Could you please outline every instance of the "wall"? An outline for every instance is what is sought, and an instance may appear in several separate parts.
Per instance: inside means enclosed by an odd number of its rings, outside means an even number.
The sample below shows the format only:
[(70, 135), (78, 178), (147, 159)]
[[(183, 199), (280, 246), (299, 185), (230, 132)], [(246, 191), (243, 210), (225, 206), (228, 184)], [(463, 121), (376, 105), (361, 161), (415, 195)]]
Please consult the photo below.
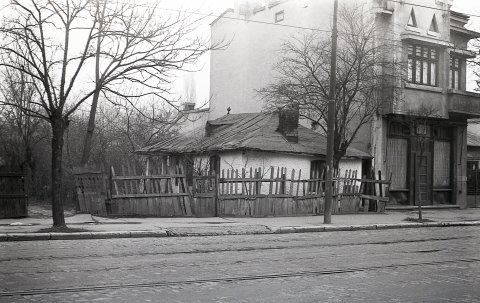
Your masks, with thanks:
[[(262, 110), (264, 103), (255, 91), (269, 85), (274, 79), (275, 75), (272, 70), (273, 66), (282, 56), (280, 49), (283, 41), (290, 39), (295, 36), (299, 38), (311, 31), (307, 29), (299, 29), (299, 27), (326, 29), (325, 35), (329, 38), (332, 20), (333, 0), (291, 0), (271, 7), (267, 6), (262, 10), (252, 14), (247, 21), (221, 18), (214, 22), (211, 28), (212, 36), (212, 41), (226, 40), (231, 42), (225, 50), (211, 51), (211, 70), (210, 91), (212, 98), (210, 102), (210, 119), (215, 119), (227, 113), (227, 108), (230, 107), (232, 113), (258, 112)], [(260, 24), (251, 21), (261, 21), (275, 24), (275, 13), (284, 10), (284, 20), (274, 25), (264, 23)], [(226, 13), (226, 17), (246, 18), (236, 12)], [(363, 2), (364, 1), (339, 0), (339, 5)], [(288, 27), (289, 24), (297, 28)]]
[[(301, 170), (301, 178), (306, 179), (310, 178), (310, 163), (314, 160), (320, 160), (321, 158), (312, 156), (294, 155), (266, 152), (261, 152), (247, 151), (243, 152), (237, 151), (239, 152), (233, 152), (223, 153), (221, 156), (221, 168), (226, 170), (232, 168), (241, 170), (243, 168), (262, 168), (266, 170), (272, 167), (286, 167), (289, 175), (292, 169), (295, 169), (297, 178), (299, 170)], [(270, 177), (270, 175), (266, 175), (266, 179)], [(269, 170), (266, 174), (270, 173)]]
[(455, 127), (454, 134), (454, 164), (453, 168), (454, 172), (454, 178), (453, 197), (455, 200), (455, 204), (459, 205), (463, 208), (467, 207), (467, 125)]
[[(238, 169), (240, 172), (242, 168), (250, 169), (261, 168), (267, 170), (271, 167), (286, 167), (288, 171), (288, 177), (290, 177), (291, 170), (295, 168), (295, 175), (298, 179), (298, 174), (301, 169), (301, 179), (310, 179), (310, 169), (311, 161), (323, 159), (320, 157), (301, 155), (286, 154), (267, 152), (245, 151), (234, 151), (232, 152), (224, 152), (220, 154), (220, 169), (228, 170), (229, 169)], [(358, 159), (345, 159), (341, 161), (339, 166), (342, 176), (346, 170), (357, 170), (360, 177), (362, 173), (362, 161)], [(195, 162), (198, 166), (201, 160), (204, 165), (208, 165), (209, 156), (203, 155), (201, 156), (195, 156)], [(268, 171), (264, 177), (268, 179), (270, 171)]]

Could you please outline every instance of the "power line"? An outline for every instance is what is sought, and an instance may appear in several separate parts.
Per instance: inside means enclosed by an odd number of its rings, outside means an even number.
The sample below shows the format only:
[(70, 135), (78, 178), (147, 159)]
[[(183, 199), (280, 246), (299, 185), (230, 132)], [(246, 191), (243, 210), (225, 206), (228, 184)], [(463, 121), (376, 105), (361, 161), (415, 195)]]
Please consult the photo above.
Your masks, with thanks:
[[(141, 6), (149, 8), (155, 8), (160, 10), (176, 12), (180, 12), (207, 17), (215, 17), (218, 19), (224, 19), (240, 21), (247, 21), (250, 23), (256, 23), (260, 24), (290, 28), (320, 32), (331, 33), (331, 30), (303, 26), (299, 26), (288, 24), (277, 23), (257, 20), (247, 19), (239, 17), (225, 16), (225, 12), (219, 15), (210, 13), (203, 13), (196, 11), (192, 11), (169, 8), (161, 7), (153, 5), (141, 4), (136, 6)], [(406, 2), (399, 0), (387, 0), (397, 3), (409, 5), (419, 7), (426, 8), (448, 12), (451, 12), (451, 10), (429, 6), (417, 4)], [(376, 39), (387, 41), (391, 41), (395, 42), (399, 39), (395, 39), (383, 38), (377, 37)], [(468, 16), (475, 17), (480, 17), (480, 15), (469, 14), (467, 13), (461, 13)], [(361, 36), (356, 34), (350, 33), (339, 32), (339, 33), (354, 36)], [(452, 41), (437, 39), (437, 41), (449, 43)], [(123, 2), (123, 4), (131, 4), (127, 3)], [(373, 7), (376, 8), (382, 8), (380, 7)]]
[[(425, 5), (417, 4), (406, 2), (399, 0), (389, 0), (389, 1), (397, 3), (409, 5), (419, 7), (432, 9), (441, 11), (450, 12), (452, 11), (448, 9), (439, 8)], [(476, 17), (480, 18), (480, 15), (471, 14), (462, 12), (458, 12), (471, 17)]]

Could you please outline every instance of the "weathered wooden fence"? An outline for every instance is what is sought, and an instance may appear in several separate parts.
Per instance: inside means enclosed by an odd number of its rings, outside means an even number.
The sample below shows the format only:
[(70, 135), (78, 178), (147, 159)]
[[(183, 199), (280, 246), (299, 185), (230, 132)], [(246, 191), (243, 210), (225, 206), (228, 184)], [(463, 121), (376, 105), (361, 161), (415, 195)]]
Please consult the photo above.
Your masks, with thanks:
[(106, 202), (109, 197), (109, 192), (107, 184), (108, 180), (106, 175), (100, 171), (88, 169), (79, 169), (74, 172), (74, 177), (76, 186), (76, 190), (80, 208), (80, 212), (89, 213), (97, 215), (107, 215)]
[(122, 167), (120, 172), (116, 172), (112, 166), (111, 172), (111, 198), (107, 203), (107, 212), (112, 215), (123, 216), (129, 215), (150, 216), (191, 216), (195, 213), (192, 208), (189, 189), (186, 183), (186, 175), (181, 166), (170, 163), (161, 162), (156, 165), (148, 165), (143, 173), (137, 173), (139, 169), (137, 165), (128, 163)]
[[(220, 170), (219, 174), (196, 175), (188, 182), (186, 173), (180, 163), (163, 161), (154, 165), (150, 163), (143, 165), (128, 163), (115, 170), (112, 166), (109, 176), (98, 172), (76, 174), (77, 190), (82, 211), (115, 216), (195, 216), (199, 217), (222, 216), (286, 216), (323, 214), (324, 208), (324, 196), (325, 182), (322, 177), (315, 179), (303, 179), (301, 170), (288, 170), (282, 167), (265, 169), (260, 168)], [(382, 212), (388, 199), (389, 181), (374, 178), (368, 179), (357, 178), (357, 172), (349, 170), (342, 177), (337, 174), (333, 180), (334, 192), (333, 214), (365, 212)]]
[[(265, 170), (261, 168), (245, 170), (222, 170), (218, 183), (218, 214), (224, 216), (287, 216), (324, 214), (324, 196), (325, 182), (323, 178), (313, 179), (302, 179), (301, 169), (297, 173), (294, 168), (289, 172), (284, 168), (272, 168)], [(367, 211), (384, 212), (385, 204), (388, 200), (388, 191), (390, 182), (382, 180), (380, 174), (378, 180), (357, 178), (357, 171), (347, 170), (342, 178), (337, 174), (333, 180), (334, 192), (332, 214), (356, 213), (360, 211), (369, 212)]]
[(25, 188), (25, 177), (23, 174), (13, 173), (2, 173), (0, 176), (0, 218), (9, 218), (24, 217), (28, 215), (28, 199)]

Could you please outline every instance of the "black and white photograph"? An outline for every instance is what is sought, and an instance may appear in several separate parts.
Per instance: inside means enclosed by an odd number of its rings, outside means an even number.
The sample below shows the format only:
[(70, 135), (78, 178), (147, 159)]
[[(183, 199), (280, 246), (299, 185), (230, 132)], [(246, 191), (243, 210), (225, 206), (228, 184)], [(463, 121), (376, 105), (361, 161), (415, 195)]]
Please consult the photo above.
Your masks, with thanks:
[(0, 0), (0, 302), (219, 302), (257, 302), (480, 303), (480, 0)]

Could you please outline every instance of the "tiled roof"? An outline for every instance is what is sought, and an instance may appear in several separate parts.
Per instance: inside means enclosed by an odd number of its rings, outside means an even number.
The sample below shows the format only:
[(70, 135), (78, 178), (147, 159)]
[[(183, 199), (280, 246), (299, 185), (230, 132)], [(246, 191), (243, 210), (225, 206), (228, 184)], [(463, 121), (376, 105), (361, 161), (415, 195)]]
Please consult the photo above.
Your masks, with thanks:
[[(286, 153), (315, 155), (324, 156), (326, 153), (326, 138), (310, 129), (299, 125), (298, 130), (298, 143), (290, 142), (277, 130), (278, 126), (278, 113), (251, 113), (249, 114), (230, 114), (217, 119), (208, 121), (206, 127), (210, 129), (209, 136), (198, 138), (194, 136), (186, 134), (162, 141), (150, 146), (143, 148), (137, 152), (143, 154), (168, 153), (204, 153), (216, 151), (249, 150), (279, 152)], [(372, 158), (369, 154), (354, 148), (349, 148), (346, 157), (361, 158)]]

